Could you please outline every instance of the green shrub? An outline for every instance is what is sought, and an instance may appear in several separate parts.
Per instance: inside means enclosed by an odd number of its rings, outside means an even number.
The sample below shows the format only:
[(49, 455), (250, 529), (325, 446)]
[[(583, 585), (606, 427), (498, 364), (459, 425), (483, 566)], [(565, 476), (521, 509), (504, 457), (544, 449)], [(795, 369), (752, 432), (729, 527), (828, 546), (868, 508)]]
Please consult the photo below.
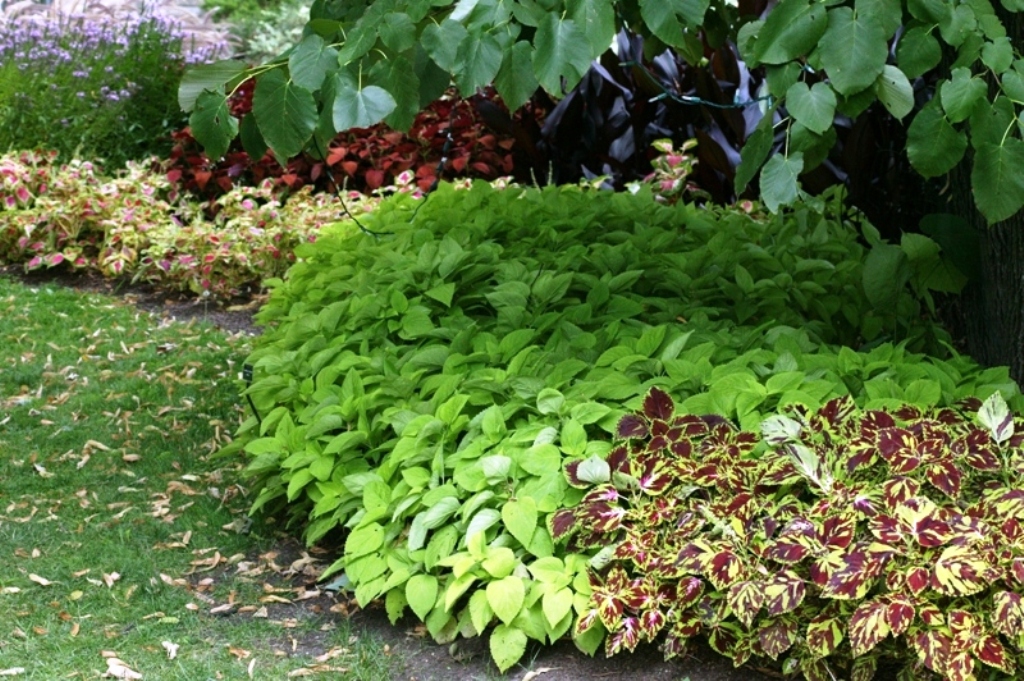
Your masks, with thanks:
[[(260, 289), (263, 278), (282, 275), (294, 260), (294, 247), (315, 238), (320, 227), (345, 215), (340, 199), (330, 194), (313, 195), (307, 188), (285, 198), (269, 180), (255, 188), (239, 188), (205, 205), (177, 193), (161, 173), (131, 162), (116, 177), (105, 176), (92, 162), (57, 163), (56, 153), (25, 153), (0, 156), (0, 261), (25, 264), (27, 270), (58, 266), (145, 281), (166, 289), (209, 295), (224, 300), (247, 290)], [(344, 205), (356, 215), (371, 209), (380, 199), (351, 194)]]
[[(909, 351), (908, 345), (934, 346), (940, 336), (921, 316), (911, 289), (897, 291), (900, 306), (874, 310), (863, 287), (870, 253), (824, 202), (772, 217), (658, 204), (645, 190), (635, 195), (562, 188), (498, 191), (480, 183), (462, 194), (445, 185), (421, 205), (405, 195), (388, 200), (366, 220), (371, 229), (392, 234), (379, 240), (324, 231), (315, 244), (302, 245), (286, 281), (269, 282), (273, 293), (257, 320), (268, 327), (251, 357), (256, 378), (247, 391), (258, 411), (225, 454), (245, 450), (258, 493), (252, 509), (277, 508), (313, 542), (335, 529), (348, 528), (344, 556), (333, 565), (363, 604), (383, 594), (393, 619), (410, 607), (438, 641), (482, 633), (496, 620), (491, 652), (504, 670), (521, 656), (528, 638), (553, 641), (565, 634), (588, 601), (587, 547), (556, 547), (544, 519), (579, 504), (584, 492), (567, 484), (562, 467), (575, 460), (602, 467), (618, 422), (654, 386), (676, 395), (686, 413), (720, 414), (749, 429), (788, 404), (814, 408), (847, 393), (866, 409), (913, 403), (929, 409), (1002, 390), (1018, 406), (1022, 401), (1005, 369), (984, 370), (953, 352), (943, 361)], [(576, 641), (591, 653), (602, 641), (597, 629)], [(869, 338), (875, 347), (860, 352), (830, 343), (861, 344)]]
[(0, 16), (0, 153), (12, 150), (42, 148), (58, 150), (66, 162), (74, 158), (102, 159), (110, 167), (118, 167), (128, 160), (138, 160), (154, 154), (166, 154), (171, 148), (170, 134), (187, 122), (177, 103), (177, 88), (186, 64), (215, 59), (223, 46), (213, 45), (191, 52), (180, 27), (159, 16), (140, 14), (118, 19), (101, 15), (47, 18), (27, 16), (10, 19)]
[(739, 665), (755, 656), (780, 661), (784, 673), (801, 673), (808, 681), (873, 678), (880, 662), (901, 665), (900, 679), (922, 678), (922, 667), (947, 679), (970, 679), (985, 666), (1012, 676), (1024, 657), (1024, 524), (1024, 420), (1013, 417), (998, 392), (983, 404), (974, 399), (953, 409), (922, 410), (910, 405), (893, 411), (861, 410), (847, 397), (834, 399), (817, 411), (802, 408), (765, 420), (759, 433), (738, 431), (725, 419), (676, 414), (671, 397), (655, 388), (644, 401), (642, 412), (624, 417), (617, 428), (621, 443), (607, 456), (568, 465), (569, 483), (586, 491), (580, 504), (552, 515), (550, 525), (555, 542), (571, 537), (576, 549), (599, 549), (573, 635), (604, 639), (608, 656), (663, 635), (666, 658), (680, 655), (697, 635)]

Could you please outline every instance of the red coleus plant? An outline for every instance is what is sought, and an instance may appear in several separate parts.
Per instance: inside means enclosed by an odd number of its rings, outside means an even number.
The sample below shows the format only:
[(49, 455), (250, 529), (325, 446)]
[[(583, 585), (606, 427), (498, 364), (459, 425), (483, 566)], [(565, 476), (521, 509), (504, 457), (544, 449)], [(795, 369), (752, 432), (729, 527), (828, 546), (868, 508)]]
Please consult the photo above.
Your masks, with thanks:
[(577, 506), (556, 512), (549, 520), (552, 535), (575, 549), (603, 547), (593, 563), (590, 604), (574, 625), (578, 636), (599, 625), (607, 629), (607, 655), (662, 637), (666, 658), (682, 654), (690, 638), (704, 636), (712, 648), (741, 664), (756, 656), (780, 661), (784, 673), (800, 673), (811, 681), (845, 678), (862, 681), (873, 678), (882, 661), (903, 679), (926, 678), (931, 672), (956, 681), (971, 679), (986, 666), (994, 676), (1013, 674), (1024, 659), (1024, 421), (1014, 418), (999, 395), (925, 413), (914, 407), (883, 411), (858, 409), (850, 398), (835, 399), (816, 412), (799, 409), (764, 421), (761, 434), (742, 432), (719, 416), (676, 415), (671, 397), (656, 388), (645, 399), (641, 413), (625, 416), (617, 426), (620, 442), (606, 458), (572, 462), (565, 471), (571, 485), (589, 489)]
[[(271, 178), (283, 189), (294, 190), (310, 184), (317, 190), (333, 191), (343, 186), (366, 193), (394, 184), (400, 174), (409, 171), (420, 190), (425, 191), (434, 183), (442, 158), (447, 159), (441, 167), (442, 179), (473, 178), (492, 180), (511, 173), (513, 169), (513, 137), (492, 132), (486, 128), (478, 111), (478, 99), (486, 100), (490, 107), (498, 106), (493, 93), (485, 93), (470, 99), (447, 97), (437, 100), (417, 115), (408, 133), (395, 131), (382, 124), (366, 129), (353, 129), (340, 134), (327, 146), (324, 159), (305, 154), (290, 160), (284, 168), (266, 151), (258, 158), (252, 158), (237, 138), (223, 158), (216, 162), (210, 162), (188, 128), (174, 133), (175, 144), (164, 166), (170, 181), (196, 195), (215, 198), (237, 186), (256, 186), (266, 179)], [(232, 115), (240, 119), (251, 110), (253, 88), (246, 82), (229, 99)], [(452, 140), (445, 150), (450, 129)]]

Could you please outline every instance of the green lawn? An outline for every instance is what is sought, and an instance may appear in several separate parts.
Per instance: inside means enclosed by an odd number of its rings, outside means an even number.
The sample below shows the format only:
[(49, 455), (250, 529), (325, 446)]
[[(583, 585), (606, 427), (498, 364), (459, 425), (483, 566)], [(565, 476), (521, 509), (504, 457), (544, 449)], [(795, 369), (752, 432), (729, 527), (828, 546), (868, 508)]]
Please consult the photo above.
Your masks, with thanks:
[(30, 288), (0, 277), (0, 670), (21, 679), (100, 678), (115, 659), (147, 679), (277, 679), (309, 675), (380, 680), (389, 677), (383, 646), (364, 636), (357, 638), (331, 609), (334, 597), (311, 591), (320, 562), (285, 543), (267, 525), (251, 525), (244, 514), (251, 500), (239, 482), (236, 462), (210, 457), (229, 438), (246, 408), (238, 395), (236, 380), (248, 341), (196, 324), (166, 323), (115, 300), (49, 286)]

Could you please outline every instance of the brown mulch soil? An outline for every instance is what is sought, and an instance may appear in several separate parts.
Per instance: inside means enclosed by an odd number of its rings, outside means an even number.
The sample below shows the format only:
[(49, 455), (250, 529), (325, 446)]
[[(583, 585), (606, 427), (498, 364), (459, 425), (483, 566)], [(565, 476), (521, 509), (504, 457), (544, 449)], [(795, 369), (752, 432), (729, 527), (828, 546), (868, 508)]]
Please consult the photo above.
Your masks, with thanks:
[[(332, 607), (347, 600), (344, 595), (325, 592), (320, 597), (274, 605), (277, 617), (330, 619), (349, 617), (353, 631), (388, 646), (394, 659), (391, 677), (394, 681), (482, 681), (504, 678), (517, 681), (765, 681), (781, 677), (776, 671), (748, 666), (735, 669), (729, 660), (704, 647), (695, 647), (687, 657), (666, 662), (655, 645), (642, 645), (632, 654), (625, 653), (606, 659), (600, 652), (594, 659), (578, 651), (570, 641), (563, 641), (553, 646), (534, 646), (528, 649), (521, 663), (502, 676), (491, 661), (485, 639), (461, 640), (453, 646), (435, 644), (424, 632), (422, 625), (409, 618), (392, 627), (382, 607), (370, 607), (364, 610), (352, 607), (348, 615), (330, 611)], [(95, 275), (80, 274), (58, 269), (27, 273), (19, 266), (0, 266), (0, 274), (32, 286), (54, 284), (88, 292), (114, 296), (168, 321), (204, 321), (229, 333), (260, 333), (252, 318), (266, 297), (260, 296), (220, 305), (192, 297), (160, 291), (149, 286), (108, 280)], [(284, 556), (279, 562), (287, 565), (287, 556), (298, 556), (302, 548), (296, 541), (284, 539), (274, 548)], [(322, 652), (323, 642), (312, 640), (299, 643), (315, 654)], [(305, 584), (302, 574), (290, 577), (291, 586), (313, 589), (315, 584)]]

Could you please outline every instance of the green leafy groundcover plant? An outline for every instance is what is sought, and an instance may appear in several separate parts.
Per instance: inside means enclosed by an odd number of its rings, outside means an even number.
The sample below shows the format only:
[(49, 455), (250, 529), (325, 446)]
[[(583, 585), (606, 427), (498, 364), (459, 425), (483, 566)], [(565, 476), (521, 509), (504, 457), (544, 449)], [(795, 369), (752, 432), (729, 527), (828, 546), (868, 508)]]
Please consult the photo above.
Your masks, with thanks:
[(973, 679), (981, 664), (1010, 676), (1024, 659), (1024, 433), (998, 392), (984, 402), (969, 399), (952, 408), (923, 410), (909, 404), (896, 410), (860, 410), (849, 396), (833, 399), (817, 411), (799, 407), (764, 420), (759, 432), (740, 431), (724, 418), (677, 413), (669, 395), (652, 388), (639, 413), (627, 415), (617, 425), (621, 443), (607, 457), (569, 463), (569, 483), (586, 491), (579, 504), (551, 515), (549, 525), (556, 543), (572, 535), (577, 546), (603, 547), (590, 563), (588, 600), (575, 622), (574, 637), (608, 631), (604, 649), (610, 655), (665, 634), (663, 648), (668, 658), (683, 653), (689, 640), (700, 635), (739, 666), (755, 655), (781, 661), (785, 673), (800, 673), (810, 681), (873, 679), (881, 660), (901, 664), (900, 679), (926, 678), (931, 671), (951, 680)]
[[(964, 398), (1004, 392), (1018, 408), (1022, 401), (1004, 368), (986, 370), (950, 351), (944, 361), (909, 351), (908, 343), (937, 347), (935, 330), (922, 319), (910, 288), (896, 292), (901, 304), (879, 311), (870, 304), (864, 285), (872, 253), (824, 201), (769, 218), (740, 211), (661, 205), (643, 188), (636, 195), (567, 188), (497, 190), (479, 183), (463, 193), (444, 185), (422, 205), (405, 195), (385, 201), (365, 222), (385, 238), (322, 232), (316, 243), (301, 245), (286, 281), (267, 282), (273, 293), (257, 320), (267, 328), (251, 357), (255, 380), (247, 390), (257, 410), (224, 454), (245, 450), (258, 494), (252, 510), (278, 510), (313, 543), (334, 530), (346, 529), (345, 554), (332, 566), (363, 604), (384, 595), (392, 619), (411, 608), (438, 641), (486, 633), (492, 625), (491, 649), (498, 666), (507, 670), (523, 653), (528, 639), (551, 642), (570, 632), (575, 618), (590, 611), (589, 544), (555, 544), (546, 521), (580, 505), (585, 493), (565, 480), (567, 463), (578, 479), (601, 483), (618, 423), (655, 386), (677, 397), (683, 413), (722, 415), (750, 430), (788, 404), (816, 409), (837, 396), (848, 395), (863, 408), (946, 407)], [(592, 652), (602, 643), (603, 628), (577, 630), (579, 647)], [(862, 344), (870, 337), (875, 347), (859, 351), (829, 343)]]

